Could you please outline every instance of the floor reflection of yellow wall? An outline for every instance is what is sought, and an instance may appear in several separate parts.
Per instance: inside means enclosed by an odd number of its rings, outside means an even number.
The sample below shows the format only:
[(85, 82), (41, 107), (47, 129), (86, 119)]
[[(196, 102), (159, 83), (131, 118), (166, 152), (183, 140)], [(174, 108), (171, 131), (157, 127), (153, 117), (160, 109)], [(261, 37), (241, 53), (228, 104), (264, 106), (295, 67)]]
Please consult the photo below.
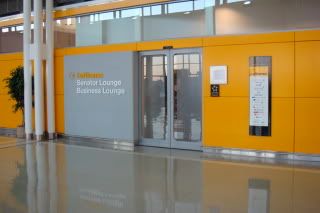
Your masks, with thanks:
[(212, 212), (227, 213), (248, 213), (249, 180), (256, 179), (270, 181), (270, 189), (269, 193), (270, 199), (270, 212), (275, 213), (292, 213), (293, 169), (289, 168), (285, 168), (266, 166), (246, 165), (229, 163), (209, 162), (205, 162), (203, 168), (204, 174), (203, 187), (205, 212), (208, 213)]
[(269, 213), (314, 213), (319, 212), (320, 206), (320, 170), (304, 169), (289, 167), (279, 167), (264, 165), (257, 165), (215, 162), (208, 162), (204, 162), (203, 171), (203, 203), (205, 207), (204, 212), (209, 213), (213, 212), (226, 213), (247, 213), (249, 204), (249, 180), (255, 179), (268, 181), (270, 183), (269, 194)]
[[(17, 178), (22, 175), (26, 176), (25, 172), (27, 171), (22, 168), (25, 166), (25, 157), (24, 150), (19, 148), (20, 149), (14, 148), (0, 149), (0, 171), (2, 175), (0, 175), (0, 209), (13, 210), (13, 208), (17, 212), (26, 212), (26, 204), (21, 202), (22, 201), (16, 198), (19, 197), (19, 193), (22, 193), (25, 191), (23, 187), (26, 187), (26, 183), (17, 181)], [(22, 191), (18, 191), (15, 189), (13, 189), (15, 183), (20, 188), (16, 188)], [(20, 164), (20, 170), (18, 167)], [(23, 197), (26, 194), (22, 194)]]
[(295, 169), (294, 178), (293, 199), (294, 197), (294, 213), (318, 213), (320, 208), (320, 170), (311, 170)]

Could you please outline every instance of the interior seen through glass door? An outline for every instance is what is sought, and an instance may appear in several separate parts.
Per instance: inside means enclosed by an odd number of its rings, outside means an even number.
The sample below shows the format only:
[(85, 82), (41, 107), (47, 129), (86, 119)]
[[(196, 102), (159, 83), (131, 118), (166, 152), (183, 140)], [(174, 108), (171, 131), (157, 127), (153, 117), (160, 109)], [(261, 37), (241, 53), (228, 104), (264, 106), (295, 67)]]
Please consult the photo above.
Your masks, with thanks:
[(167, 138), (168, 124), (167, 94), (167, 55), (151, 55), (149, 56), (143, 56), (143, 94), (143, 107), (142, 111), (143, 115), (143, 137), (151, 139), (159, 139), (163, 140)]
[(192, 142), (201, 141), (201, 63), (200, 54), (196, 53), (188, 53), (186, 54), (175, 54), (173, 57), (173, 72), (174, 76), (173, 81), (173, 111), (174, 115), (173, 120), (173, 135), (174, 139), (178, 141)]

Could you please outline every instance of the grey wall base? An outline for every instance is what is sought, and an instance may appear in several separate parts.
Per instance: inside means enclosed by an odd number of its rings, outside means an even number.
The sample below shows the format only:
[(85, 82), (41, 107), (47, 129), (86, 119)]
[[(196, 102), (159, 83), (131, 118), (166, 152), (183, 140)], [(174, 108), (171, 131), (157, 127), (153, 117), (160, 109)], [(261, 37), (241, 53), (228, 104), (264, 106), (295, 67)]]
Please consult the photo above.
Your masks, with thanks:
[(8, 128), (0, 128), (0, 134), (1, 136), (5, 136), (16, 137), (16, 129)]
[(269, 151), (245, 150), (247, 149), (234, 149), (218, 147), (205, 147), (204, 149), (203, 147), (203, 152), (208, 156), (220, 156), (225, 159), (236, 160), (243, 158), (246, 158), (246, 160), (253, 159), (260, 159), (260, 161), (266, 162), (268, 163), (284, 161), (301, 161), (316, 162), (320, 162), (320, 155), (315, 155), (300, 153), (275, 152)]
[(63, 140), (63, 143), (69, 144), (82, 145), (88, 146), (92, 145), (93, 147), (100, 148), (110, 148), (118, 150), (133, 151), (137, 141), (121, 140), (114, 139), (98, 138), (87, 137), (70, 135), (64, 134), (58, 134), (58, 138)]

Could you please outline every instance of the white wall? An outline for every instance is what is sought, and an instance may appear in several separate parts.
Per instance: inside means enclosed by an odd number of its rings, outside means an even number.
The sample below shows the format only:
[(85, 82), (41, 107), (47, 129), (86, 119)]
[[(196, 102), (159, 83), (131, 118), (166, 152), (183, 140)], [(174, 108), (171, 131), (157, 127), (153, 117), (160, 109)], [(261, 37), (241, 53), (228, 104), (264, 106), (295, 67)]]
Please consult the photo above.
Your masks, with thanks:
[(216, 7), (215, 13), (216, 31), (216, 35), (233, 34), (247, 34), (263, 32), (281, 31), (292, 30), (302, 28), (320, 28), (320, 1), (314, 0), (298, 0), (300, 1), (292, 0), (253, 0), (251, 5), (247, 6), (240, 2), (240, 3), (227, 4)]

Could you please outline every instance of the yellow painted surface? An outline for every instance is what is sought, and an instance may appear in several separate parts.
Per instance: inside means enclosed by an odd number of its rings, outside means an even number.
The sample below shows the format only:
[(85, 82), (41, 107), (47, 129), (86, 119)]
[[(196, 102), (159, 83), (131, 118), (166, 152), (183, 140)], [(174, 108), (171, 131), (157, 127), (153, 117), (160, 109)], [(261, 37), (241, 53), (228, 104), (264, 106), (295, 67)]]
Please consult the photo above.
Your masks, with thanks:
[(316, 154), (320, 154), (320, 136), (319, 131), (320, 125), (319, 120), (320, 122), (320, 98), (296, 98), (295, 105), (295, 152), (301, 153)]
[(202, 47), (203, 45), (203, 39), (201, 38), (187, 38), (183, 39), (169, 40), (155, 41), (151, 41), (141, 42), (137, 43), (137, 49), (138, 51), (155, 50), (159, 50), (163, 49), (164, 46), (171, 46), (176, 49), (181, 48), (191, 48)]
[(320, 30), (308, 30), (304, 31), (297, 31), (295, 34), (295, 41), (320, 41)]
[(295, 82), (296, 88), (296, 97), (320, 97), (320, 90), (319, 86), (320, 80), (320, 41), (308, 41), (306, 42), (296, 42), (296, 84)]
[(286, 32), (284, 33), (273, 33), (263, 34), (247, 35), (243, 35), (233, 36), (235, 35), (225, 36), (205, 37), (203, 41), (204, 46), (215, 46), (226, 45), (247, 44), (259, 44), (264, 43), (293, 42), (294, 40), (294, 32)]
[(164, 46), (168, 46), (168, 42), (164, 41), (166, 40), (163, 40), (159, 41), (151, 41), (141, 42), (137, 43), (137, 49), (138, 51), (155, 50), (159, 50), (163, 49)]
[(0, 21), (0, 27), (4, 27), (9, 26), (22, 24), (23, 23), (23, 19), (22, 18), (18, 18), (16, 19), (10, 20), (6, 20)]
[(288, 43), (257, 44), (221, 46), (205, 47), (203, 51), (204, 63), (204, 96), (210, 96), (210, 66), (215, 65), (228, 65), (228, 85), (222, 85), (220, 89), (222, 96), (236, 97), (240, 96), (245, 97), (249, 96), (249, 56), (272, 56), (272, 97), (294, 97), (294, 42)]
[(20, 65), (22, 65), (21, 54), (3, 54), (1, 55), (0, 56), (0, 127), (11, 128), (15, 128), (20, 125), (22, 124), (22, 116), (21, 112), (13, 113), (13, 109), (12, 107), (14, 103), (10, 98), (8, 94), (7, 93), (8, 91), (3, 80), (8, 77), (9, 77), (10, 73), (10, 71)]
[(64, 57), (55, 57), (54, 65), (55, 67), (55, 73), (54, 77), (55, 87), (55, 94), (58, 95), (63, 95), (64, 93)]
[(124, 51), (136, 51), (136, 43), (129, 43), (125, 44), (115, 44), (107, 45), (93, 46), (77, 47), (71, 48), (67, 48), (55, 49), (55, 57), (70, 55), (89, 54), (94, 53), (98, 54), (97, 53), (115, 52)]
[(278, 151), (293, 152), (294, 148), (294, 98), (272, 98), (272, 136), (268, 137), (263, 137), (249, 136), (249, 101), (248, 97), (220, 97), (218, 98), (204, 97), (204, 113), (203, 117), (204, 121), (203, 129), (204, 133), (203, 144), (207, 147), (218, 147), (235, 148), (250, 149), (263, 150)]
[(55, 98), (55, 102), (56, 104), (55, 108), (56, 126), (56, 131), (59, 133), (64, 133), (64, 122), (65, 124), (64, 115), (64, 95), (56, 95)]
[(319, 87), (320, 79), (320, 31), (305, 31), (303, 32), (296, 32), (296, 36), (295, 51), (296, 64), (295, 71), (295, 93), (296, 97), (295, 106), (295, 152), (313, 154), (320, 154), (320, 137), (317, 133), (320, 127), (319, 121), (320, 119), (320, 91)]
[(16, 60), (23, 60), (23, 54), (21, 53), (10, 53), (8, 54), (0, 54), (0, 61)]
[(21, 112), (13, 113), (13, 109), (12, 107), (14, 103), (13, 101), (9, 99), (9, 96), (0, 94), (0, 128), (15, 128), (22, 124), (22, 114)]

